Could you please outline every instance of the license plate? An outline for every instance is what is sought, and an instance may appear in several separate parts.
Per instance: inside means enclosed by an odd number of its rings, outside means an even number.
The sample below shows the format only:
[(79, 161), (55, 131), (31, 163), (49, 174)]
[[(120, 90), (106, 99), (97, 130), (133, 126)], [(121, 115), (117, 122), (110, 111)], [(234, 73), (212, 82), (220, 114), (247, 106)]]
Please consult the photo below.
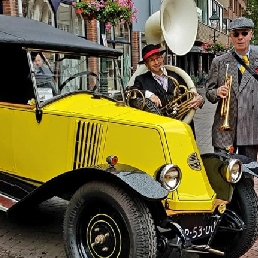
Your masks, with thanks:
[(191, 229), (187, 228), (184, 229), (185, 235), (192, 240), (196, 240), (202, 238), (210, 236), (214, 231), (216, 223), (212, 223), (214, 224), (203, 226), (195, 226)]

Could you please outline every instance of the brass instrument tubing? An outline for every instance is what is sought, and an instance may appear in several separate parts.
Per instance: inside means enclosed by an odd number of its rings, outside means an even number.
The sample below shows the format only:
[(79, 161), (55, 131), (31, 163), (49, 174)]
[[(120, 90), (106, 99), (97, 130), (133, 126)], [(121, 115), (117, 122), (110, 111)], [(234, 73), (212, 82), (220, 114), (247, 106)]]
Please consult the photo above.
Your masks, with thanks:
[(227, 97), (222, 99), (221, 112), (221, 117), (225, 118), (224, 119), (222, 126), (221, 125), (219, 129), (222, 131), (226, 130), (230, 130), (231, 129), (229, 125), (229, 111), (230, 105), (231, 93), (232, 77), (231, 75), (228, 75), (228, 70), (229, 64), (226, 64), (225, 82), (225, 84), (228, 88), (228, 95)]
[[(171, 76), (163, 74), (167, 77), (167, 78), (172, 80), (175, 85), (174, 94), (174, 99), (171, 101), (165, 106), (161, 108), (161, 113), (166, 114), (170, 117), (182, 120), (183, 118), (191, 108), (191, 104), (188, 103), (194, 98), (194, 97), (193, 93), (184, 85), (179, 85), (179, 84), (178, 80)], [(180, 93), (180, 88), (184, 88), (184, 93)], [(188, 98), (183, 102), (179, 102), (185, 97)]]

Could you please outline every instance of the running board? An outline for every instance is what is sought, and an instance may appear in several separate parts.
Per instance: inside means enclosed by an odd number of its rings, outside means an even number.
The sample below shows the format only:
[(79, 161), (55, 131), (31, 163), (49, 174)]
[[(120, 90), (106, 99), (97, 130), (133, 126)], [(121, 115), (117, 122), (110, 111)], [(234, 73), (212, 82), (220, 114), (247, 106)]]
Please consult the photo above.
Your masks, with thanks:
[(9, 207), (10, 208), (18, 202), (18, 201), (8, 196), (1, 194), (0, 195), (0, 210), (4, 211), (8, 211)]

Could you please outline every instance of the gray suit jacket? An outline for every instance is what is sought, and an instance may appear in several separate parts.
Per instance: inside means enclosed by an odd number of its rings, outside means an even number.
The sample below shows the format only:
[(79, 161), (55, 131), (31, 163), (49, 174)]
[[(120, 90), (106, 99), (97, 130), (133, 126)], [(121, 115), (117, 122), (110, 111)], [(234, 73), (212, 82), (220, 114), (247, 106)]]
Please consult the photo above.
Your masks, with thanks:
[[(214, 118), (214, 122), (212, 128), (212, 145), (216, 147), (224, 148), (234, 144), (238, 146), (249, 145), (258, 145), (258, 81), (247, 71), (245, 71), (239, 84), (238, 81), (239, 71), (237, 62), (231, 51), (213, 59), (209, 74), (209, 78), (206, 85), (206, 98), (212, 103), (218, 103)], [(230, 93), (229, 124), (232, 130), (228, 131), (220, 131), (219, 129), (224, 120), (220, 115), (222, 100), (216, 96), (216, 92), (217, 88), (225, 83), (226, 64), (229, 64), (228, 75), (232, 75), (233, 79)], [(258, 66), (258, 53), (253, 50), (250, 50), (249, 57), (250, 68), (253, 70), (257, 70)]]
[(34, 67), (36, 75), (43, 75), (41, 74), (49, 76), (53, 76), (53, 74), (47, 66), (43, 65), (39, 68), (38, 67)]

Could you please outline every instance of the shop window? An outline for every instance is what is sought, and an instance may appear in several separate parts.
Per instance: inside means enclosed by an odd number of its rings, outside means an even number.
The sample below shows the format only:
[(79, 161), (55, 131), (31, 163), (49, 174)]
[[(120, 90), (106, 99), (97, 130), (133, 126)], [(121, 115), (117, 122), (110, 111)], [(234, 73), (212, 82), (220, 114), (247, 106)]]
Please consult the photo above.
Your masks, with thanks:
[(199, 8), (198, 16), (199, 14), (199, 21), (205, 23), (203, 24), (208, 24), (208, 1), (204, 0), (197, 0), (197, 11)]
[(26, 16), (25, 17), (36, 20), (46, 23), (49, 23), (49, 18), (51, 17), (51, 13), (50, 11), (51, 9), (49, 4), (47, 1), (37, 0), (29, 0), (27, 5), (24, 6), (24, 8), (23, 12), (24, 12)]
[(69, 5), (61, 4), (60, 5), (57, 12), (57, 20), (58, 28), (65, 31), (72, 33), (77, 35), (84, 36), (84, 22), (81, 16), (75, 13), (73, 7)]
[(227, 34), (227, 28), (228, 30), (227, 22), (228, 20), (224, 18), (223, 20), (222, 29), (223, 33)]
[(115, 90), (119, 90), (116, 86), (121, 84), (117, 81), (122, 80), (124, 87), (129, 80), (131, 76), (131, 55), (130, 32), (130, 27), (126, 24), (113, 27), (109, 30), (104, 31), (104, 37), (109, 47), (114, 48), (124, 53), (117, 61), (118, 66), (117, 68), (113, 60), (106, 58), (102, 58), (102, 61), (100, 65), (100, 70), (103, 78), (105, 76), (107, 77), (108, 89), (110, 91)]

